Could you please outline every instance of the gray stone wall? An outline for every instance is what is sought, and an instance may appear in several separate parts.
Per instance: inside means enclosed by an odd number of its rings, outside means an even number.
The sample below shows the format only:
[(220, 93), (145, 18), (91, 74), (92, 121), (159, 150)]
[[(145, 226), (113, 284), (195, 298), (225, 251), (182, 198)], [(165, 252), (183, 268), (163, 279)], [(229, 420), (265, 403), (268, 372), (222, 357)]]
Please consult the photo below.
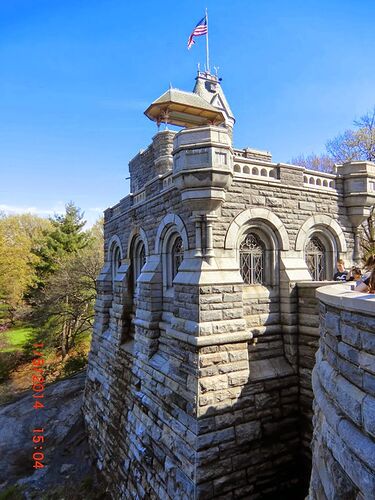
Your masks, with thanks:
[[(309, 277), (300, 246), (309, 229), (319, 222), (336, 236), (349, 259), (353, 248), (353, 237), (340, 190), (310, 190), (304, 181), (302, 168), (271, 164), (267, 155), (235, 157), (233, 162), (264, 162), (276, 177), (272, 179), (245, 178), (245, 171), (233, 176), (232, 153), (224, 131), (213, 128), (206, 131), (197, 129), (191, 133), (205, 134), (204, 149), (209, 150), (214, 166), (194, 165), (185, 170), (184, 149), (192, 150), (197, 145), (183, 144), (190, 139), (188, 131), (180, 135), (181, 152), (178, 181), (185, 191), (177, 189), (171, 175), (171, 142), (173, 133), (165, 132), (153, 137), (153, 144), (131, 162), (131, 180), (135, 194), (122, 200), (105, 213), (105, 265), (99, 278), (95, 326), (89, 364), (84, 409), (91, 447), (97, 464), (111, 482), (113, 498), (279, 498), (300, 492), (301, 442), (306, 447), (309, 430), (301, 432), (301, 409), (306, 421), (310, 416), (309, 370), (316, 337), (308, 329), (313, 299), (308, 286), (299, 293), (296, 284)], [(275, 247), (269, 252), (273, 267), (267, 286), (244, 286), (239, 270), (237, 247), (240, 229), (252, 219), (265, 230)], [(163, 277), (164, 255), (158, 242), (165, 219), (184, 232), (185, 256), (173, 285), (166, 294)], [(132, 267), (131, 242), (136, 234), (145, 242), (147, 260), (138, 279), (136, 294), (130, 287)], [(113, 281), (111, 275), (111, 246), (114, 240), (122, 246), (122, 262)], [(206, 218), (205, 207), (211, 200), (194, 199), (193, 190), (210, 192), (209, 182), (216, 183), (212, 212)], [(207, 253), (209, 232), (203, 232), (212, 224), (213, 246)], [(197, 230), (202, 236), (202, 248), (197, 248)], [(308, 300), (304, 308), (299, 301), (300, 294)], [(227, 164), (218, 163), (226, 153)], [(305, 221), (312, 221), (308, 229)]]
[[(225, 239), (229, 225), (240, 212), (248, 208), (266, 208), (270, 210), (281, 219), (288, 233), (291, 250), (295, 246), (297, 234), (303, 224), (308, 218), (318, 214), (328, 215), (338, 221), (345, 235), (348, 247), (348, 255), (352, 254), (353, 244), (352, 226), (347, 214), (343, 197), (336, 192), (314, 191), (304, 186), (302, 174), (297, 176), (287, 174), (282, 176), (286, 182), (281, 184), (253, 179), (249, 180), (234, 178), (232, 185), (227, 194), (226, 199), (222, 206), (220, 214), (220, 222), (214, 235), (215, 239), (215, 245), (219, 248), (223, 248)], [(280, 172), (284, 172), (284, 168), (280, 168)]]
[(311, 456), (310, 445), (312, 437), (313, 395), (311, 378), (312, 370), (315, 364), (315, 359), (319, 344), (320, 333), (319, 328), (319, 303), (316, 297), (316, 289), (328, 283), (326, 282), (302, 282), (297, 284), (298, 292), (298, 367), (299, 391), (300, 419), (301, 451), (309, 465), (311, 461)]
[(321, 500), (337, 498), (358, 499), (371, 499), (375, 497), (375, 335), (375, 297), (350, 291), (347, 285), (336, 285), (319, 289), (318, 296), (320, 303), (320, 345), (313, 374), (314, 406), (314, 434), (312, 444), (313, 456), (309, 500)]

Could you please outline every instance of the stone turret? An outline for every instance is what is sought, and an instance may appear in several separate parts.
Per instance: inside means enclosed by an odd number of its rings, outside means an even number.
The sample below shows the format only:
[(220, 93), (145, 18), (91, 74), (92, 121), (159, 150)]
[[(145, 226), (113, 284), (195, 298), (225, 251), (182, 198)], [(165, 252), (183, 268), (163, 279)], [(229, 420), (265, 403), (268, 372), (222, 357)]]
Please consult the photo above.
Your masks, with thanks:
[(153, 138), (153, 147), (155, 160), (154, 161), (156, 173), (157, 175), (161, 175), (166, 173), (172, 170), (173, 164), (172, 149), (173, 151), (173, 140), (175, 133), (169, 130), (165, 130), (157, 133)]
[(173, 169), (175, 182), (181, 193), (182, 202), (189, 203), (192, 210), (202, 210), (208, 212), (217, 209), (225, 198), (225, 191), (230, 185), (233, 175), (233, 153), (230, 138), (227, 131), (220, 127), (209, 126), (204, 128), (183, 130), (176, 135), (174, 141), (174, 165)]
[(344, 182), (344, 202), (348, 212), (348, 215), (352, 223), (355, 237), (354, 260), (359, 262), (360, 258), (360, 237), (359, 228), (365, 219), (369, 216), (371, 208), (375, 203), (375, 166), (373, 162), (359, 161), (352, 161), (344, 164), (338, 168), (338, 173), (342, 175)]

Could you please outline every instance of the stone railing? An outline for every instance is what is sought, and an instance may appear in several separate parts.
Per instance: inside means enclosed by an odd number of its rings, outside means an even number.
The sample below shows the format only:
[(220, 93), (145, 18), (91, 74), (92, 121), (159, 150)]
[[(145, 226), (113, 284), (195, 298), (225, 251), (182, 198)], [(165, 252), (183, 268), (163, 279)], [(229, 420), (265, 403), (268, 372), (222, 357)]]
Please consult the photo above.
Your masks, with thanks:
[(278, 171), (275, 164), (265, 165), (263, 162), (258, 164), (250, 163), (243, 163), (234, 158), (234, 164), (233, 168), (235, 176), (243, 176), (262, 179), (263, 180), (268, 180), (273, 181), (277, 180), (278, 175)]
[(162, 188), (163, 190), (168, 188), (173, 185), (173, 178), (172, 174), (170, 174), (162, 179)]
[(140, 203), (146, 199), (146, 191), (144, 190), (138, 193), (139, 194), (134, 195), (133, 202), (134, 205)]
[(320, 189), (335, 189), (336, 187), (335, 178), (336, 180), (336, 175), (334, 174), (323, 173), (312, 170), (304, 170), (304, 184), (309, 187), (312, 187)]
[(318, 289), (317, 296), (320, 302), (320, 345), (312, 379), (314, 395), (314, 433), (312, 443), (312, 472), (310, 484), (309, 500), (341, 498), (362, 500), (375, 498), (375, 295), (365, 294), (351, 291), (348, 284), (326, 286)]

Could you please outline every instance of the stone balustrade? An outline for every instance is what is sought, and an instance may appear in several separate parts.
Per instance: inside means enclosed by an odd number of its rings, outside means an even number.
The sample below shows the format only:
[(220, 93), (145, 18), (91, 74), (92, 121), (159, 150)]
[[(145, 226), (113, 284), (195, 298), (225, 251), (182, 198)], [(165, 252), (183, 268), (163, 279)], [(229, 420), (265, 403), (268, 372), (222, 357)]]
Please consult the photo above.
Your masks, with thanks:
[(140, 203), (146, 199), (146, 193), (144, 189), (143, 191), (142, 191), (134, 196), (133, 201), (133, 203), (134, 205)]
[(310, 187), (314, 187), (318, 189), (335, 189), (336, 185), (335, 181), (336, 175), (334, 174), (323, 173), (311, 170), (304, 169), (304, 184)]
[(234, 162), (234, 168), (233, 166), (235, 176), (242, 175), (248, 177), (254, 177), (273, 181), (277, 180), (278, 174), (277, 169), (275, 165), (266, 165), (263, 163), (243, 163), (239, 161), (235, 157)]
[(314, 431), (312, 443), (312, 471), (309, 495), (309, 500), (342, 498), (362, 500), (375, 498), (375, 295), (359, 293), (350, 290), (350, 284), (329, 285), (318, 289), (317, 296), (320, 302), (320, 344), (312, 379), (314, 395)]
[(173, 185), (173, 179), (172, 175), (168, 175), (162, 179), (162, 188), (163, 190), (168, 188)]

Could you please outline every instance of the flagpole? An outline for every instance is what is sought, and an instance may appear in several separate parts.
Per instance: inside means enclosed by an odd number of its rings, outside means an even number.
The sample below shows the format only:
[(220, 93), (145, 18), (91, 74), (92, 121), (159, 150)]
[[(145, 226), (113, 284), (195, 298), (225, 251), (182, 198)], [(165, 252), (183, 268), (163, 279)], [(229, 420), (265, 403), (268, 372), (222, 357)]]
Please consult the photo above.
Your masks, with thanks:
[(209, 58), (209, 50), (208, 31), (208, 14), (207, 7), (205, 11), (206, 15), (206, 22), (207, 26), (206, 39), (206, 69), (208, 73), (210, 73)]

